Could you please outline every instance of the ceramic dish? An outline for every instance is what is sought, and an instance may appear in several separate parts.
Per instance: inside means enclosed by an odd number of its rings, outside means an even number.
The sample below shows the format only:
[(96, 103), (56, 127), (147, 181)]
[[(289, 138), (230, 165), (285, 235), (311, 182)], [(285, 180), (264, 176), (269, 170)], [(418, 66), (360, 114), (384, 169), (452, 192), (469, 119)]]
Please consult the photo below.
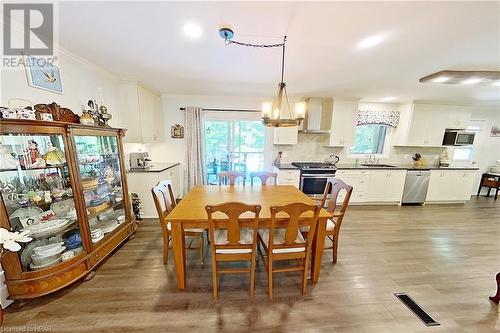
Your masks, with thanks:
[(38, 215), (44, 212), (41, 208), (34, 206), (29, 206), (31, 207), (20, 208), (15, 211), (10, 215), (10, 219), (17, 218), (27, 218), (29, 217)]
[(31, 262), (31, 255), (34, 254), (33, 248), (46, 245), (50, 242), (46, 239), (41, 239), (39, 240), (35, 240), (28, 243), (22, 252), (20, 258), (21, 256), (21, 262), (24, 269), (24, 270), (28, 270), (29, 267)]
[(72, 199), (67, 199), (61, 201), (55, 202), (51, 204), (50, 209), (57, 215), (63, 215), (75, 208), (74, 200)]
[(31, 225), (27, 228), (23, 229), (23, 231), (30, 230), (29, 236), (33, 238), (40, 238), (49, 236), (62, 231), (69, 225), (73, 222), (67, 219), (54, 219), (46, 222)]
[(102, 224), (101, 229), (103, 233), (108, 233), (112, 231), (118, 227), (118, 224), (114, 220), (112, 221), (107, 221), (103, 223)]
[(32, 270), (38, 270), (47, 268), (52, 266), (60, 262), (61, 260), (61, 256), (59, 256), (59, 257), (50, 262), (47, 262), (43, 264), (37, 265), (33, 263), (32, 263), (29, 265)]
[(42, 265), (48, 262), (50, 262), (56, 259), (61, 257), (62, 252), (66, 249), (63, 245), (62, 247), (61, 246), (57, 251), (57, 252), (50, 255), (40, 255), (34, 254), (31, 256), (32, 262), (33, 264), (38, 265)]
[(55, 243), (36, 247), (33, 249), (34, 255), (41, 257), (46, 257), (51, 256), (57, 253), (63, 247), (64, 243), (62, 242), (57, 242), (59, 243)]

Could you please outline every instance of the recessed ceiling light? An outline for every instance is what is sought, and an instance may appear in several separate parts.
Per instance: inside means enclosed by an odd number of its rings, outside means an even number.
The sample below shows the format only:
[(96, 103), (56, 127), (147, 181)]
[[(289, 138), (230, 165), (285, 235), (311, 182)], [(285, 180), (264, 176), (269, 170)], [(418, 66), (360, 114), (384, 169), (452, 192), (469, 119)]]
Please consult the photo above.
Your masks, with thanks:
[(477, 78), (473, 77), (474, 78), (469, 78), (461, 82), (464, 84), (470, 85), (478, 83), (482, 81), (482, 79), (481, 78)]
[(387, 97), (382, 98), (379, 100), (386, 102), (395, 100), (395, 97), (391, 96), (387, 96)]
[(381, 43), (385, 38), (385, 36), (381, 34), (377, 34), (379, 35), (374, 35), (366, 38), (360, 41), (357, 45), (360, 48), (367, 48), (375, 46)]
[(444, 76), (441, 76), (437, 77), (433, 79), (432, 78), (432, 82), (437, 83), (442, 83), (450, 80), (450, 77)]
[(495, 81), (497, 82), (493, 83), (494, 86), (500, 86), (500, 81)]
[(192, 38), (197, 38), (201, 37), (202, 33), (202, 31), (201, 26), (196, 23), (192, 22), (188, 22), (184, 24), (183, 29), (184, 32), (187, 37)]

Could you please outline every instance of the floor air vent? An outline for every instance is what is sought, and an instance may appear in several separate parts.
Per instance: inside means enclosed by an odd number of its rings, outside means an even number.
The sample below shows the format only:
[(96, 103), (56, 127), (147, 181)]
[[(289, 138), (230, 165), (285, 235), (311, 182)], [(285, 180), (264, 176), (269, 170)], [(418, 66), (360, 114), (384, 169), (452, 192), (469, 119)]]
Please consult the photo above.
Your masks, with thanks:
[(422, 320), (426, 326), (436, 326), (441, 325), (437, 322), (428, 314), (416, 303), (415, 303), (411, 297), (410, 297), (405, 293), (395, 293), (394, 295), (404, 304), (418, 317)]

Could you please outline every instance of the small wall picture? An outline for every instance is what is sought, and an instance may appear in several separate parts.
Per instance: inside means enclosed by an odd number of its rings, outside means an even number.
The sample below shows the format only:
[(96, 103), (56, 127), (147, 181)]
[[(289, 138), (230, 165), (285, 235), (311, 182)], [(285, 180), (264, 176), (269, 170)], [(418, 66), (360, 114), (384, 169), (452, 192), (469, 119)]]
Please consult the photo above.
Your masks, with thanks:
[(41, 113), (40, 116), (41, 120), (44, 121), (53, 121), (53, 115), (49, 113)]
[(181, 139), (184, 138), (184, 127), (179, 124), (175, 124), (174, 126), (171, 126), (171, 138), (177, 139)]
[(500, 126), (492, 126), (490, 134), (491, 137), (500, 137)]
[(49, 62), (42, 58), (38, 58), (31, 56), (27, 56), (25, 62), (26, 73), (29, 86), (61, 94), (63, 93), (61, 79), (61, 75), (59, 67)]

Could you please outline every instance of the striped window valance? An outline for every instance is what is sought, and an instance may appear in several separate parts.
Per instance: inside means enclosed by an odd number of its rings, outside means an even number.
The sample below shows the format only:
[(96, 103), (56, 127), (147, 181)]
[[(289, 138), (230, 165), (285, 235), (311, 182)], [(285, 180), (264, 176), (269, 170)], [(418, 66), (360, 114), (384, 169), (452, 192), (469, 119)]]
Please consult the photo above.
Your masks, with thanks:
[(357, 114), (357, 126), (362, 125), (376, 124), (387, 125), (396, 128), (399, 122), (400, 115), (398, 111), (393, 111), (371, 110), (359, 110)]

